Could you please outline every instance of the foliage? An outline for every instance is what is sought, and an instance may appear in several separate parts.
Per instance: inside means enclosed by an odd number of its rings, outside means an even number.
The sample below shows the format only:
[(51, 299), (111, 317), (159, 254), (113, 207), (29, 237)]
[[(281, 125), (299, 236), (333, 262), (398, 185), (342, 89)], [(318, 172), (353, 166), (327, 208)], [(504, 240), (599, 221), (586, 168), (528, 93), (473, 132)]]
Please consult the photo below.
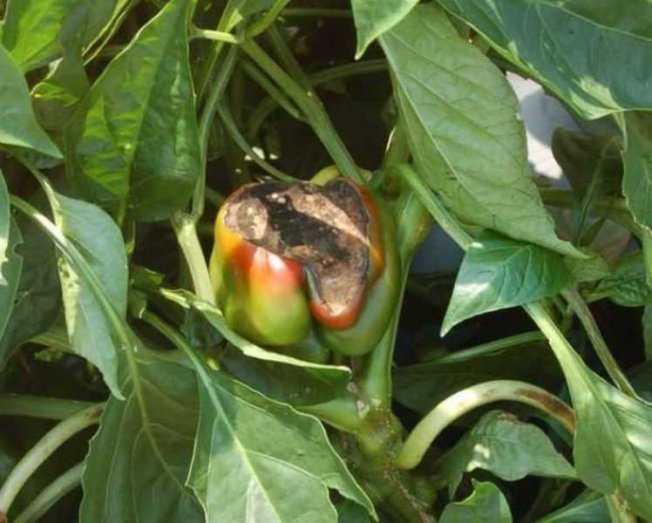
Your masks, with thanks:
[[(650, 1), (510, 0), (146, 0), (138, 1), (0, 0), (0, 504), (0, 521), (220, 521), (300, 522), (615, 521), (652, 520), (652, 390), (647, 382), (652, 352), (652, 126)], [(310, 334), (292, 345), (251, 341), (217, 302), (207, 262), (214, 245), (214, 219), (226, 198), (247, 182), (308, 182), (322, 184), (339, 174), (367, 187), (360, 193), (382, 213), (374, 247), (392, 255), (362, 274), (369, 285), (360, 319), (373, 312), (381, 285), (391, 299), (373, 324), (373, 332), (347, 337), (347, 344), (370, 339), (369, 347), (334, 347), (346, 334), (335, 330), (326, 343), (306, 313)], [(518, 101), (505, 75), (508, 71), (537, 81), (575, 116), (579, 129), (555, 131), (551, 148), (564, 173), (563, 183), (551, 189), (532, 175)], [(459, 269), (415, 275), (409, 264), (434, 226), (466, 252)], [(292, 292), (303, 300), (301, 282)]]

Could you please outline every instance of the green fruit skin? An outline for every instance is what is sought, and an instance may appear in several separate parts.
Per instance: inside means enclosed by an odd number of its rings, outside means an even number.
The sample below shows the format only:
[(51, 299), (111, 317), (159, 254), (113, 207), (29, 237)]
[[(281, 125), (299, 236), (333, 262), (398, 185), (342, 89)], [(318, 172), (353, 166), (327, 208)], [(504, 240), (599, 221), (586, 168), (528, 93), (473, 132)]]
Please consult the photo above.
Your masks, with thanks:
[(227, 324), (237, 333), (258, 344), (273, 347), (287, 347), (299, 342), (308, 336), (312, 323), (306, 295), (300, 286), (294, 285), (283, 287), (279, 281), (267, 281), (255, 273), (261, 270), (252, 263), (249, 267), (236, 260), (225, 260), (216, 245), (210, 260), (210, 273), (218, 304), (224, 314)]

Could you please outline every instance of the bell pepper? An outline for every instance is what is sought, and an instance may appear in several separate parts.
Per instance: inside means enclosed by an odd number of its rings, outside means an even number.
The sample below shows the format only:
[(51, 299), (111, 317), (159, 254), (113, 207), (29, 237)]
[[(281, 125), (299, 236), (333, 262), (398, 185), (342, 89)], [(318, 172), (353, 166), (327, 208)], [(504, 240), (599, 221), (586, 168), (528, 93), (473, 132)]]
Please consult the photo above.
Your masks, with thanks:
[(391, 218), (368, 190), (339, 177), (320, 187), (310, 183), (284, 184), (275, 182), (245, 185), (224, 203), (216, 219), (215, 246), (211, 260), (211, 275), (218, 303), (231, 327), (254, 341), (271, 346), (297, 346), (307, 338), (312, 325), (314, 336), (331, 350), (348, 355), (360, 355), (372, 350), (384, 333), (398, 297), (400, 273)]
[[(210, 275), (217, 301), (229, 325), (240, 334), (257, 343), (272, 346), (285, 346), (298, 343), (309, 335), (311, 322), (307, 298), (304, 291), (305, 278), (302, 266), (297, 262), (281, 257), (247, 241), (225, 225), (224, 221), (228, 205), (228, 199), (218, 213), (215, 224), (215, 245), (210, 262)], [(234, 194), (246, 189), (247, 185)]]
[(317, 326), (316, 330), (319, 338), (334, 352), (351, 356), (360, 356), (372, 350), (380, 341), (387, 329), (399, 297), (401, 286), (400, 260), (396, 247), (394, 224), (390, 213), (377, 207), (378, 230), (376, 239), (371, 244), (375, 254), (371, 270), (366, 295), (360, 306), (355, 322), (349, 327), (341, 328), (325, 322)]

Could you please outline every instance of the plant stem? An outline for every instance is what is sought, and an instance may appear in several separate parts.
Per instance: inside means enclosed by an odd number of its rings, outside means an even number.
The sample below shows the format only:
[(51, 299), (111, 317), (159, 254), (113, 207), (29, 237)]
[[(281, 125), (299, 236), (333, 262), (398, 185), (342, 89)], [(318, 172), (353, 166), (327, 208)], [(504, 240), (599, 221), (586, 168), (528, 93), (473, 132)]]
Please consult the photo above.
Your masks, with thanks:
[(352, 14), (350, 10), (346, 9), (326, 8), (287, 8), (282, 11), (282, 15), (288, 17), (309, 17), (338, 18), (351, 18)]
[[(389, 410), (391, 406), (392, 386), (391, 366), (402, 301), (403, 293), (402, 291), (396, 306), (396, 311), (389, 324), (385, 333), (378, 344), (368, 356), (364, 369), (359, 378), (360, 387), (364, 395), (374, 408)], [(403, 282), (402, 289), (406, 286)]]
[(450, 363), (458, 361), (462, 361), (483, 355), (489, 354), (515, 346), (536, 342), (546, 341), (546, 337), (539, 331), (533, 331), (515, 335), (454, 352), (437, 359), (437, 363)]
[(358, 62), (344, 64), (336, 66), (316, 72), (308, 76), (310, 81), (313, 86), (317, 86), (340, 80), (357, 76), (382, 73), (386, 73), (388, 69), (388, 65), (386, 59), (372, 59)]
[[(213, 41), (213, 45), (209, 51), (207, 59), (203, 66), (198, 83), (197, 96), (199, 103), (203, 100), (207, 90), (217, 62), (223, 48), (226, 43), (218, 37), (214, 39), (210, 37), (210, 33), (202, 33), (203, 37)], [(235, 25), (234, 20), (236, 19), (237, 11), (239, 6), (237, 2), (232, 2), (228, 1), (216, 28), (216, 33), (223, 33), (231, 31)]]
[(640, 228), (641, 231), (639, 235), (639, 239), (641, 243), (643, 253), (645, 268), (646, 278), (646, 282), (648, 286), (652, 286), (652, 232), (648, 229), (641, 227)]
[(207, 265), (202, 248), (197, 235), (194, 219), (190, 215), (178, 213), (173, 216), (171, 221), (180, 247), (189, 269), (195, 291), (199, 299), (215, 306), (215, 299)]
[(0, 416), (17, 416), (57, 420), (63, 420), (83, 410), (96, 406), (101, 407), (102, 403), (96, 403), (73, 400), (18, 394), (0, 394)]
[(240, 44), (240, 39), (234, 35), (230, 33), (216, 30), (209, 30), (193, 27), (190, 32), (189, 36), (191, 39), (196, 38), (208, 39), (214, 41), (235, 45)]
[(56, 502), (79, 485), (85, 468), (85, 462), (80, 462), (60, 476), (42, 490), (22, 512), (15, 518), (14, 523), (30, 523), (38, 521)]
[(638, 398), (637, 394), (610, 351), (590, 310), (576, 289), (569, 289), (562, 293), (575, 314), (582, 324), (600, 360), (611, 378), (622, 392), (633, 398)]
[(474, 409), (484, 405), (498, 401), (515, 401), (529, 405), (549, 415), (571, 433), (575, 431), (575, 417), (571, 408), (565, 403), (555, 396), (543, 389), (525, 382), (510, 380), (496, 380), (478, 384), (456, 393), (444, 400), (431, 410), (417, 425), (406, 440), (396, 461), (397, 468), (410, 469), (417, 466), (432, 443), (441, 432), (459, 418)]
[(250, 39), (241, 44), (242, 48), (255, 63), (279, 85), (303, 112), (307, 119), (340, 170), (344, 175), (362, 184), (364, 181), (356, 166), (354, 161), (335, 130), (328, 114), (312, 89), (306, 89), (301, 86), (269, 57), (260, 46)]
[(393, 166), (405, 164), (409, 159), (411, 154), (405, 131), (404, 126), (399, 123), (394, 128), (390, 134), (386, 147), (383, 163), (383, 170), (391, 169)]
[(293, 407), (302, 412), (315, 416), (338, 430), (354, 434), (358, 432), (363, 422), (363, 413), (355, 396), (351, 395), (333, 399), (327, 402), (311, 405)]
[(232, 73), (235, 67), (238, 51), (237, 47), (232, 47), (228, 52), (222, 63), (222, 68), (216, 79), (202, 112), (199, 124), (199, 139), (201, 154), (201, 163), (202, 169), (193, 194), (192, 207), (191, 214), (195, 222), (200, 220), (204, 212), (206, 185), (209, 136), (217, 106), (225, 90)]
[(219, 103), (217, 110), (225, 129), (230, 136), (234, 143), (258, 165), (270, 175), (279, 180), (292, 183), (297, 181), (296, 179), (273, 166), (263, 158), (261, 158), (240, 132), (229, 111), (224, 104)]
[(268, 10), (262, 18), (255, 22), (246, 30), (246, 36), (252, 38), (262, 33), (275, 22), (277, 18), (284, 8), (289, 2), (289, 0), (276, 0), (274, 4)]
[(84, 429), (97, 423), (103, 409), (103, 405), (94, 405), (89, 408), (79, 412), (61, 422), (52, 429), (28, 451), (12, 470), (0, 491), (0, 513), (7, 514), (17, 494), (37, 468), (57, 449), (70, 438)]
[(247, 60), (243, 60), (240, 65), (245, 73), (269, 95), (263, 100), (266, 102), (270, 101), (273, 108), (277, 105), (283, 108), (289, 115), (295, 119), (300, 120), (302, 116), (300, 111), (296, 107), (278, 87), (252, 63)]
[(469, 249), (473, 243), (473, 239), (459, 224), (450, 214), (440, 201), (424, 183), (412, 167), (406, 164), (402, 164), (394, 167), (420, 198), (421, 202), (434, 219), (455, 242), (465, 251)]
[[(623, 199), (612, 199), (608, 201), (598, 200), (592, 204), (592, 212), (602, 217), (610, 220), (620, 225), (632, 233), (640, 237), (643, 231), (641, 227), (634, 221)], [(544, 203), (551, 206), (563, 208), (571, 208), (576, 204), (573, 195), (568, 191), (556, 189), (538, 189)]]
[[(380, 73), (387, 70), (387, 62), (383, 59), (378, 59), (335, 66), (312, 74), (308, 76), (311, 86), (315, 88), (326, 83), (360, 75)], [(270, 96), (262, 100), (251, 113), (247, 128), (247, 132), (250, 137), (256, 137), (262, 124), (275, 109), (280, 102), (274, 99), (274, 95), (270, 92)], [(300, 115), (289, 114), (295, 118), (301, 120)], [(283, 107), (288, 111), (287, 107)]]

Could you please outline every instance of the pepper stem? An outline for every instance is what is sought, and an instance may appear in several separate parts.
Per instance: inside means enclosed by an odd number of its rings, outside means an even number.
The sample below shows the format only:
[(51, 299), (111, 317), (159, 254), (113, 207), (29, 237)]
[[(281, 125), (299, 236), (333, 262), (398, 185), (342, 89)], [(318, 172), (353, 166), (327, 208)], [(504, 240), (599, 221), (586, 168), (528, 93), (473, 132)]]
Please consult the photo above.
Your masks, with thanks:
[(205, 256), (198, 238), (194, 220), (188, 214), (178, 213), (173, 216), (171, 222), (183, 255), (188, 266), (195, 291), (199, 299), (215, 306), (215, 300)]

